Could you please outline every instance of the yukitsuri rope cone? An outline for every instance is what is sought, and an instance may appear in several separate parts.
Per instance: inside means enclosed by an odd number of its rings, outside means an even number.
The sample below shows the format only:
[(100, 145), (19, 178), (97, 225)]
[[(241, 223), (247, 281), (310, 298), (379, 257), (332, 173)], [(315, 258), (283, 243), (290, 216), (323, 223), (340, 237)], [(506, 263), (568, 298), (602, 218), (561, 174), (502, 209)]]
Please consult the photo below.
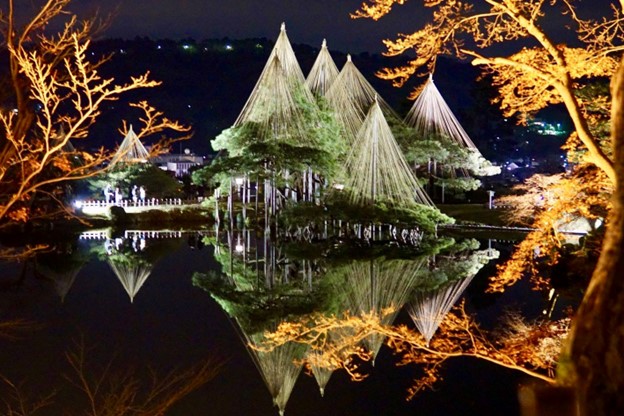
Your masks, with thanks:
[(350, 193), (352, 202), (359, 204), (371, 204), (378, 200), (383, 200), (395, 204), (405, 206), (415, 203), (434, 207), (433, 202), (422, 189), (402, 153), (387, 123), (378, 100), (374, 100), (366, 118), (356, 137), (346, 161), (346, 171), (351, 173), (345, 180), (344, 186)]

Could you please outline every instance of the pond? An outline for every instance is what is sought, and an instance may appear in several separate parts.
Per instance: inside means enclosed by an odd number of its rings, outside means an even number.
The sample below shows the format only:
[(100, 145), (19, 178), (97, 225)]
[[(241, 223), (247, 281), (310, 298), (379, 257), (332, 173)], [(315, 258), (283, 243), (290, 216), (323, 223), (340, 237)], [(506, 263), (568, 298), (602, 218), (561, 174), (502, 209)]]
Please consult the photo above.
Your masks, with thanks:
[[(440, 317), (432, 310), (445, 311), (465, 299), (465, 308), (485, 328), (494, 326), (506, 309), (513, 309), (530, 318), (559, 313), (576, 299), (555, 302), (551, 292), (534, 291), (524, 282), (499, 295), (483, 293), (498, 261), (507, 256), (513, 243), (490, 240), (469, 240), (451, 255), (440, 249), (385, 244), (386, 249), (360, 243), (346, 248), (335, 240), (313, 244), (295, 239), (288, 244), (274, 245), (267, 234), (161, 231), (127, 231), (114, 234), (106, 230), (76, 235), (57, 243), (54, 251), (40, 253), (20, 263), (3, 263), (0, 276), (2, 321), (23, 324), (18, 328), (0, 327), (2, 394), (10, 402), (18, 396), (30, 405), (47, 396), (46, 404), (36, 415), (84, 414), (90, 407), (83, 387), (90, 386), (95, 402), (105, 407), (106, 396), (146, 397), (152, 390), (152, 380), (172, 380), (164, 375), (205, 366), (203, 375), (208, 381), (168, 408), (167, 415), (278, 415), (282, 409), (287, 415), (408, 415), (518, 414), (517, 391), (520, 384), (532, 382), (527, 375), (473, 358), (453, 358), (444, 363), (439, 373), (443, 379), (406, 401), (419, 365), (396, 366), (399, 359), (384, 343), (384, 338), (369, 336), (361, 344), (371, 355), (359, 368), (366, 378), (354, 383), (345, 370), (328, 367), (307, 371), (300, 362), (311, 354), (306, 345), (266, 352), (252, 348), (267, 330), (286, 318), (295, 320), (322, 311), (330, 315), (348, 309), (353, 315), (385, 309), (381, 321), (396, 325), (403, 324), (435, 339)], [(156, 399), (144, 405), (147, 410), (165, 406)], [(451, 240), (440, 238), (446, 248)], [(108, 408), (109, 414), (122, 414)]]

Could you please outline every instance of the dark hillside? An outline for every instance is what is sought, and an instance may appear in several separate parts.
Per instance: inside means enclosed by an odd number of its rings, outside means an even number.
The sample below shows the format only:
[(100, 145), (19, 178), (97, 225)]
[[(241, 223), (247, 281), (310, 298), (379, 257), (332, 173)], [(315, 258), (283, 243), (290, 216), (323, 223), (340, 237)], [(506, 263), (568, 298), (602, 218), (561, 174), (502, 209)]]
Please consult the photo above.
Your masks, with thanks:
[[(149, 70), (153, 78), (163, 82), (162, 86), (149, 90), (143, 90), (126, 97), (126, 100), (146, 99), (169, 116), (193, 125), (195, 134), (191, 141), (182, 145), (198, 153), (210, 153), (209, 141), (233, 123), (253, 88), (274, 43), (266, 39), (233, 40), (225, 39), (200, 41), (188, 40), (179, 41), (138, 38), (134, 40), (111, 39), (95, 42), (91, 49), (94, 57), (109, 53), (115, 54), (101, 71), (104, 76), (122, 80)], [(436, 84), (455, 111), (472, 104), (471, 89), (475, 84), (476, 70), (467, 64), (442, 59), (435, 75)], [(365, 53), (353, 56), (354, 63), (380, 93), (399, 113), (404, 114), (411, 104), (406, 98), (418, 80), (414, 80), (408, 85), (400, 89), (392, 87), (389, 82), (375, 78), (374, 73), (385, 65), (400, 64), (400, 60)], [(123, 102), (114, 102), (101, 118), (93, 131), (94, 145), (114, 146), (123, 139), (117, 131), (123, 118), (138, 125), (137, 115), (127, 110)], [(309, 71), (318, 52), (317, 48), (305, 45), (294, 45), (295, 52), (305, 74)], [(331, 52), (336, 63), (340, 69), (346, 60), (346, 54), (339, 52)]]

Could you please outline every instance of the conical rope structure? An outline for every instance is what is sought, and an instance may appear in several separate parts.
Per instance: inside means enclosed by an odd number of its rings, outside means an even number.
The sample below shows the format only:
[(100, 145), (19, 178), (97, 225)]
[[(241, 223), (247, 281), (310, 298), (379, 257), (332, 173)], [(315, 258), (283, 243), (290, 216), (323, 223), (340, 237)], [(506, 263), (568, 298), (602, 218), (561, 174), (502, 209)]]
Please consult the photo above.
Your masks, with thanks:
[(435, 85), (433, 78), (431, 74), (425, 86), (413, 104), (405, 119), (407, 125), (414, 128), (421, 137), (427, 137), (433, 135), (448, 137), (463, 146), (476, 152), (480, 155), (479, 151), (459, 122)]
[(131, 264), (124, 261), (116, 261), (113, 259), (109, 259), (108, 262), (111, 268), (123, 286), (130, 298), (131, 302), (132, 302), (145, 282), (152, 272), (153, 265), (143, 262), (136, 264)]
[(115, 153), (112, 158), (110, 164), (114, 165), (121, 162), (126, 163), (143, 163), (147, 161), (149, 157), (149, 153), (138, 137), (134, 132), (131, 125), (124, 139)]
[(333, 83), (337, 78), (339, 74), (339, 71), (328, 50), (326, 40), (323, 40), (321, 49), (306, 79), (306, 85), (315, 95), (324, 97)]
[(345, 171), (350, 173), (344, 182), (345, 188), (351, 192), (352, 203), (369, 204), (381, 199), (397, 204), (404, 205), (416, 203), (429, 206), (435, 206), (428, 195), (424, 192), (406, 161), (387, 123), (379, 103), (375, 99), (358, 134), (345, 163)]
[[(311, 91), (305, 86), (305, 78), (298, 62), (286, 33), (285, 24), (282, 24), (279, 36), (268, 58), (265, 66), (252, 92), (233, 126), (237, 127), (249, 122), (263, 122), (258, 118), (260, 114), (271, 114), (270, 110), (263, 110), (263, 105), (268, 104), (266, 94), (273, 92), (277, 89), (286, 89), (291, 97), (296, 93), (301, 94), (306, 101), (314, 102)], [(275, 102), (285, 98), (282, 91), (275, 99)], [(291, 108), (288, 102), (284, 102), (279, 107)], [(276, 69), (276, 64), (282, 71)]]
[(244, 115), (242, 112), (237, 123), (253, 123), (257, 126), (256, 131), (258, 142), (269, 141), (273, 140), (298, 145), (315, 145), (310, 142), (310, 137), (306, 134), (305, 117), (298, 104), (296, 94), (290, 86), (283, 68), (276, 55), (264, 73), (261, 82), (256, 87), (249, 100)]
[[(378, 316), (382, 325), (391, 325), (401, 309), (408, 301), (421, 273), (422, 266), (426, 263), (426, 257), (413, 260), (373, 260), (365, 262), (355, 262), (350, 265), (346, 274), (346, 280), (343, 290), (347, 287), (347, 309), (353, 314), (373, 314)], [(382, 334), (373, 334), (364, 339), (364, 346), (376, 357), (385, 338)]]
[[(431, 74), (427, 82), (405, 118), (405, 123), (414, 129), (417, 135), (422, 139), (437, 138), (447, 138), (462, 147), (468, 150), (466, 165), (472, 168), (459, 168), (460, 176), (469, 177), (469, 171), (480, 176), (487, 176), (500, 174), (500, 167), (494, 166), (484, 158), (461, 125), (435, 85)], [(451, 177), (456, 176), (455, 172), (451, 172)]]
[(379, 95), (353, 63), (350, 55), (348, 55), (347, 61), (341, 70), (338, 76), (332, 84), (325, 96), (330, 106), (334, 111), (336, 116), (343, 125), (346, 131), (348, 143), (353, 143), (373, 103), (377, 101), (384, 114), (389, 117), (394, 117), (398, 120), (400, 119), (391, 108)]

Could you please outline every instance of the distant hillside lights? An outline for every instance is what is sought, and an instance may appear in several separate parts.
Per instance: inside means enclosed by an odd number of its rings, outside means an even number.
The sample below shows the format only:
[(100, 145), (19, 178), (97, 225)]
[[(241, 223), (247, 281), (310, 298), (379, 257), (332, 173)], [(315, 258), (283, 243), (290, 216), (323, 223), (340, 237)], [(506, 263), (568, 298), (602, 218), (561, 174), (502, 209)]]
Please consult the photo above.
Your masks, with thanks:
[[(234, 50), (234, 47), (232, 43), (226, 43), (222, 45), (216, 45), (216, 47), (210, 48), (206, 46), (206, 47), (201, 48), (202, 52), (208, 52), (212, 50), (222, 51), (229, 52)], [(194, 42), (183, 42), (180, 46), (185, 52), (192, 53), (197, 53), (200, 49)], [(161, 49), (161, 45), (157, 45), (157, 49)], [(259, 48), (262, 48), (261, 44)]]
[(532, 131), (542, 135), (555, 136), (563, 136), (569, 134), (569, 131), (562, 127), (561, 123), (551, 123), (539, 118), (535, 118), (527, 122), (527, 127), (529, 131)]

